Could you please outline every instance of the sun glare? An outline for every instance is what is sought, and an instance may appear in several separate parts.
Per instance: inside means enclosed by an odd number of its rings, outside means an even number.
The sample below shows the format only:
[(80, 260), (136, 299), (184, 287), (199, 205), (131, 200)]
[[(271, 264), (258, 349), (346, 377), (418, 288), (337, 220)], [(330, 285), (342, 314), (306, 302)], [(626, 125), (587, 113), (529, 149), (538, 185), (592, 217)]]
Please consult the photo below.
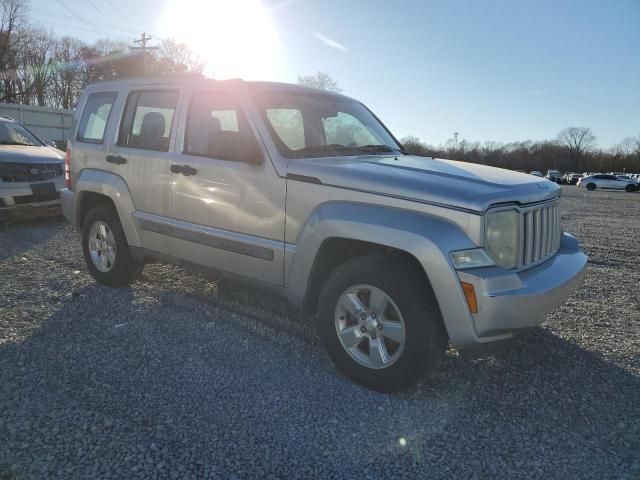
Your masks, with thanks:
[(161, 29), (164, 35), (186, 43), (207, 63), (205, 72), (219, 78), (269, 79), (274, 77), (278, 65), (280, 53), (278, 38), (267, 11), (258, 0), (169, 0), (161, 16)]

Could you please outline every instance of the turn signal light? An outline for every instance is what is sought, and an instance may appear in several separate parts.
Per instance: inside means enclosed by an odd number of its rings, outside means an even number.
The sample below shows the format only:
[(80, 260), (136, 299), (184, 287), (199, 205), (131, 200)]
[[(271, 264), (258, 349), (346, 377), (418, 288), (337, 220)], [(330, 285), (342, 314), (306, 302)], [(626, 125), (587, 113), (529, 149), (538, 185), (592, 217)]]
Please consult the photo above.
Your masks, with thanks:
[(471, 283), (464, 282), (460, 282), (467, 302), (469, 309), (473, 314), (478, 313), (477, 299), (476, 298), (474, 287)]
[(64, 167), (65, 177), (65, 183), (66, 187), (71, 191), (72, 187), (70, 172), (70, 168), (71, 152), (69, 146), (67, 146), (67, 150), (66, 151)]

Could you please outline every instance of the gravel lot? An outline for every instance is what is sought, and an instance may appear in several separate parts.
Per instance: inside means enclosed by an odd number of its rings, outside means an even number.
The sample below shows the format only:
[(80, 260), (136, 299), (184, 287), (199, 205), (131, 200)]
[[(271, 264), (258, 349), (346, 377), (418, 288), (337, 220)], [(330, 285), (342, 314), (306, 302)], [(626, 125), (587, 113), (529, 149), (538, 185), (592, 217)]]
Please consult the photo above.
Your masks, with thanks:
[(84, 268), (78, 236), (59, 216), (0, 226), (0, 478), (384, 478), (640, 478), (640, 194), (589, 192), (566, 186), (563, 201), (563, 226), (578, 236), (590, 257), (585, 286), (551, 316), (546, 323), (497, 356), (469, 363), (449, 350), (443, 370), (433, 379), (406, 393), (386, 395), (360, 388), (336, 372), (314, 333), (311, 320), (289, 311), (281, 299), (236, 284), (204, 278), (170, 266), (147, 265), (142, 279), (131, 288), (115, 290), (96, 285)]

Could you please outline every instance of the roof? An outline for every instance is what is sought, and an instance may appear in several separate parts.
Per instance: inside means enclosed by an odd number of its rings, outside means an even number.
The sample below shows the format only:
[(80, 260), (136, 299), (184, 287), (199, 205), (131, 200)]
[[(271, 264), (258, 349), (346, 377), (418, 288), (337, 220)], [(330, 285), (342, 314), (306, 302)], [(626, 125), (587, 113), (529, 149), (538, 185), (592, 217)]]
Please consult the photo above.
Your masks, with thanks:
[(219, 80), (205, 77), (199, 74), (180, 74), (176, 75), (169, 75), (157, 77), (145, 77), (125, 79), (100, 81), (90, 85), (86, 88), (93, 90), (101, 90), (109, 87), (113, 88), (125, 86), (174, 85), (202, 84), (217, 85), (245, 85), (252, 90), (259, 90), (282, 91), (306, 93), (317, 93), (339, 97), (348, 98), (343, 95), (338, 93), (301, 85), (281, 82), (259, 81), (247, 81), (240, 79)]

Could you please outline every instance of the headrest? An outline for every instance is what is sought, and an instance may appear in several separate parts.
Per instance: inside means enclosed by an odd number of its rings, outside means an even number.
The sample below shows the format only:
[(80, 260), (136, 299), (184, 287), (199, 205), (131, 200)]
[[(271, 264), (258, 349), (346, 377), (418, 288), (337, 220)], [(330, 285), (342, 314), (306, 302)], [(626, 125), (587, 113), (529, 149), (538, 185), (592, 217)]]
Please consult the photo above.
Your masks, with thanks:
[(164, 135), (165, 127), (165, 118), (160, 112), (148, 112), (143, 118), (141, 126), (140, 135), (142, 138), (145, 145), (152, 141), (156, 140)]

